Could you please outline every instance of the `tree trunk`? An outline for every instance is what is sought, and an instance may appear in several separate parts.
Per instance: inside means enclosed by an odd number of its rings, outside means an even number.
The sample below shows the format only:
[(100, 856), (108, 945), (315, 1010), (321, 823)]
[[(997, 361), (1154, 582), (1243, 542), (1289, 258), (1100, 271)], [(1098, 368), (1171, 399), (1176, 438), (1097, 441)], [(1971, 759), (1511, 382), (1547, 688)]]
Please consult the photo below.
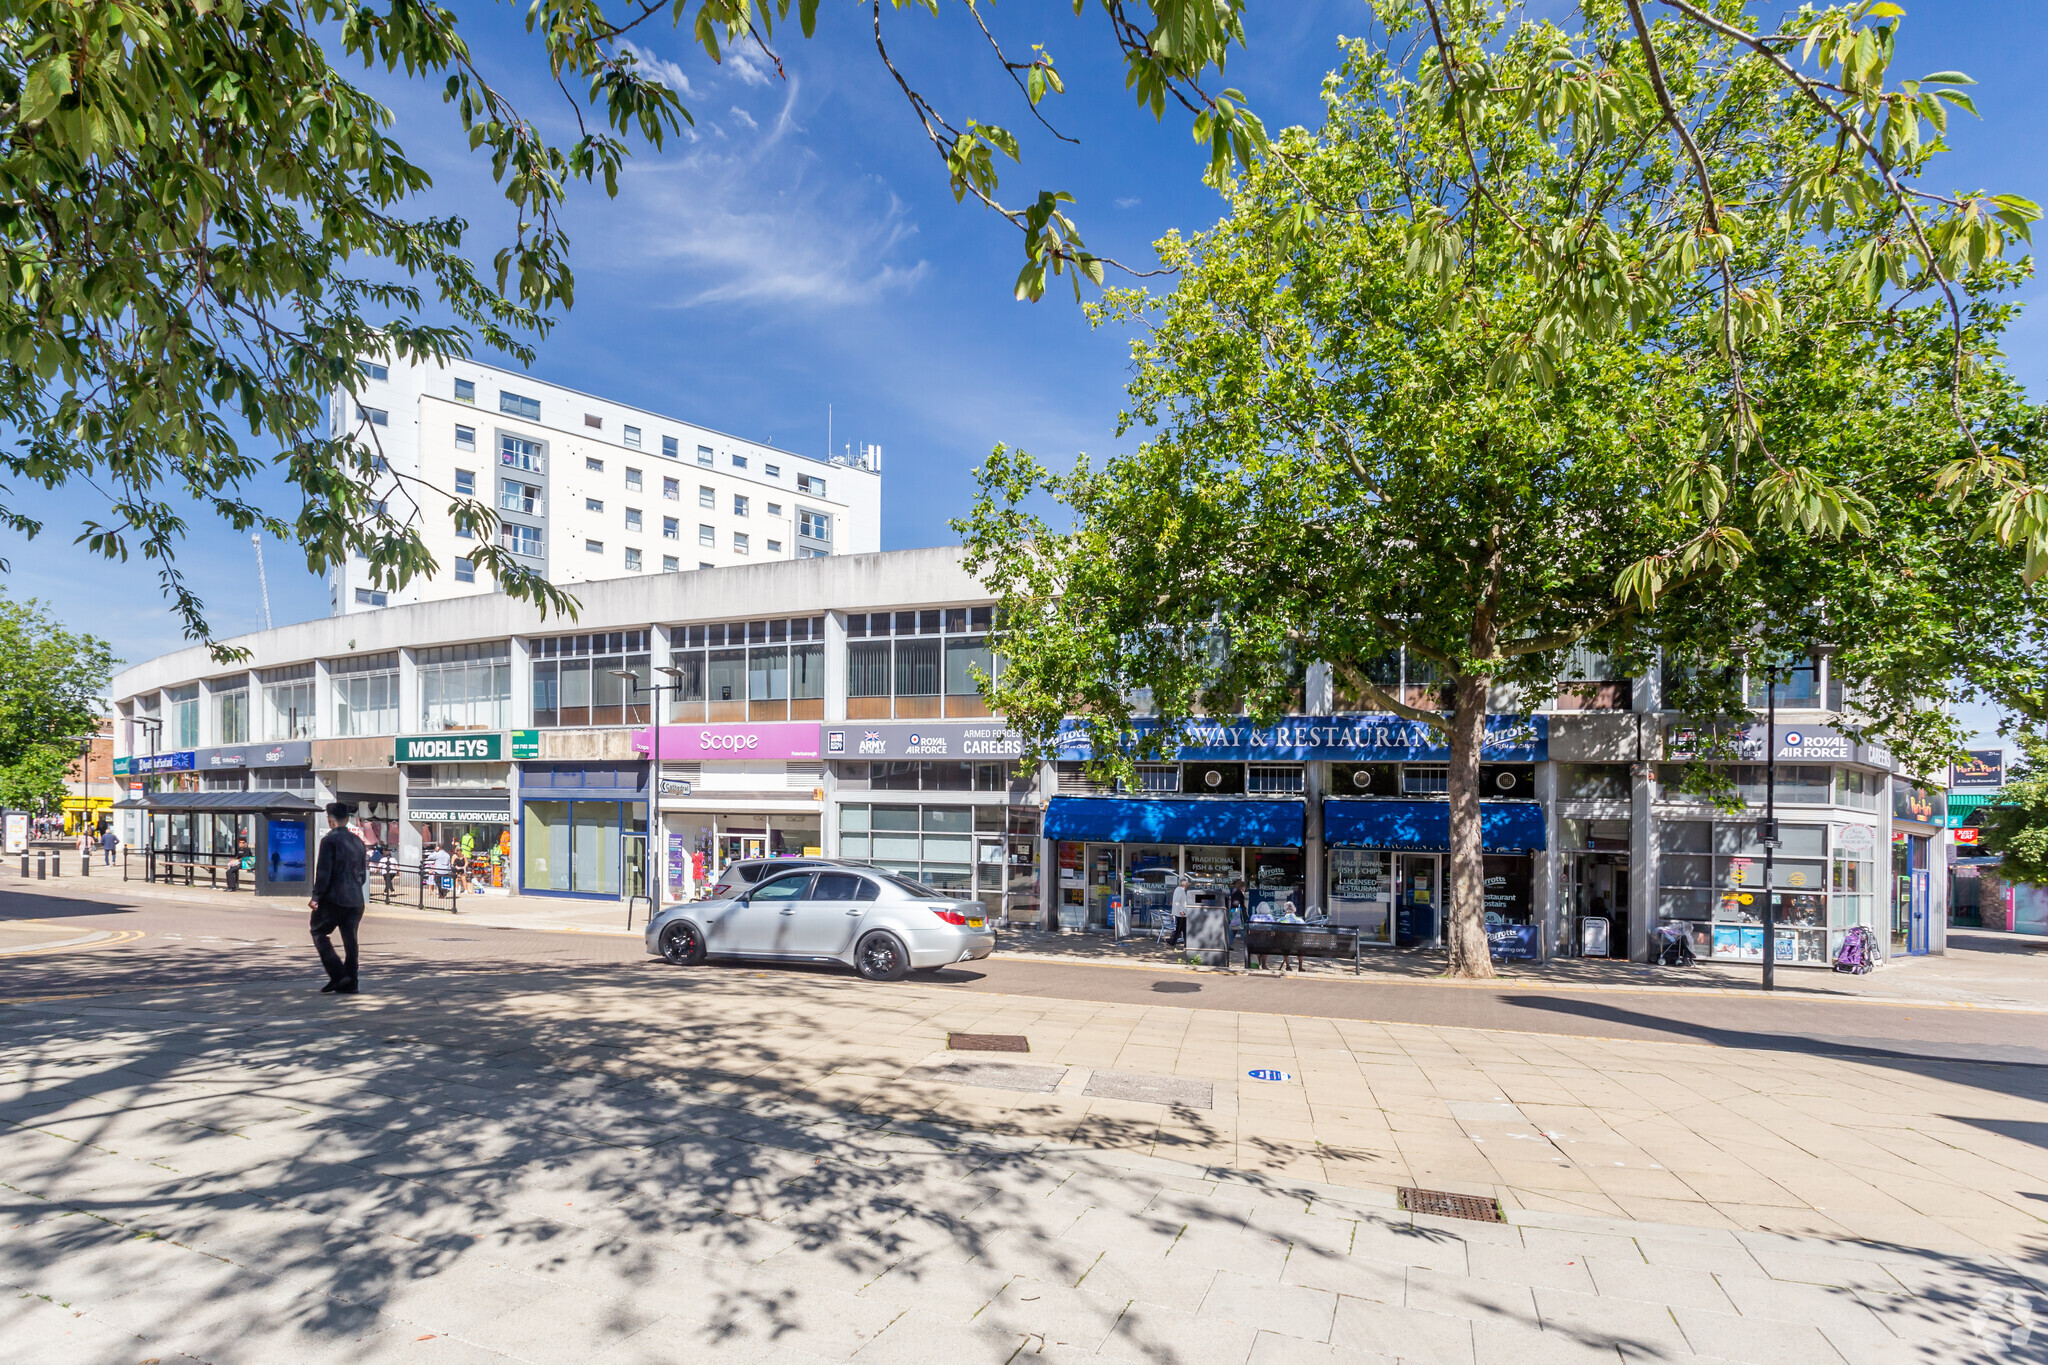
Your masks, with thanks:
[(1484, 738), (1489, 686), (1487, 677), (1461, 676), (1455, 681), (1448, 781), (1450, 850), (1445, 938), (1449, 951), (1449, 971), (1452, 976), (1482, 978), (1494, 977), (1485, 926), (1480, 807), (1480, 759)]

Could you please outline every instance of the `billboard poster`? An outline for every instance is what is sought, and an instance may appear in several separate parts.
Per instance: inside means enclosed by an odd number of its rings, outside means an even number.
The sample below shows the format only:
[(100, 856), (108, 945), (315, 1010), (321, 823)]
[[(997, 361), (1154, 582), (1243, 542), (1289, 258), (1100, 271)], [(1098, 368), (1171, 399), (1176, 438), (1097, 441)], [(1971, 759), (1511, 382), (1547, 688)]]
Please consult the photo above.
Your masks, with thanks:
[(307, 874), (306, 825), (298, 820), (273, 820), (266, 821), (268, 878), (273, 883), (305, 882)]
[(1950, 786), (1952, 790), (1991, 791), (2003, 786), (2003, 750), (1999, 749), (1969, 750), (1967, 761), (1952, 765)]

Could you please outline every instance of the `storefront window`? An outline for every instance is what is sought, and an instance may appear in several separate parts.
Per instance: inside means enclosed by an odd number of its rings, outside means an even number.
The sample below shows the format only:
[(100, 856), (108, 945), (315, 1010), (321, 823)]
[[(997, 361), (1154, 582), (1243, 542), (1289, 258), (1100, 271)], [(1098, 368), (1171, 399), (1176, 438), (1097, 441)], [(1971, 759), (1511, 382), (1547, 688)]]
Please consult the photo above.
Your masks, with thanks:
[(419, 651), (417, 673), (421, 710), (421, 729), (426, 732), (507, 729), (511, 724), (509, 641), (432, 648)]
[[(1765, 854), (1753, 822), (1663, 821), (1659, 827), (1659, 919), (1690, 922), (1695, 948), (1718, 958), (1761, 961)], [(1862, 922), (1868, 906), (1855, 887), (1868, 878), (1856, 858), (1838, 845), (1830, 859), (1828, 827), (1820, 825), (1780, 824), (1781, 846), (1771, 852), (1770, 889), (1779, 935), (1778, 962), (1816, 964), (1830, 960), (1847, 926)]]
[(397, 731), (399, 687), (398, 654), (393, 652), (331, 660), (328, 667), (333, 690), (335, 733), (341, 736), (389, 735)]
[(823, 719), (822, 673), (824, 617), (801, 617), (672, 627), (670, 664), (684, 674), (668, 708), (671, 722), (684, 723)]
[(1011, 782), (1012, 765), (1002, 762), (977, 762), (942, 760), (840, 761), (833, 766), (838, 785), (842, 790), (931, 791), (1005, 791)]
[(523, 812), (522, 845), (524, 857), (523, 882), (526, 889), (569, 891), (570, 853), (570, 803), (565, 801), (527, 801)]
[(1885, 778), (1882, 774), (1847, 768), (1835, 770), (1835, 804), (1868, 811), (1877, 811), (1884, 790)]
[(615, 896), (627, 893), (629, 881), (637, 886), (639, 847), (645, 836), (645, 805), (607, 800), (527, 800), (523, 807), (524, 887), (529, 890), (567, 892), (597, 896)]
[(987, 646), (994, 613), (991, 607), (960, 607), (852, 614), (847, 617), (849, 719), (925, 719), (946, 716), (985, 716), (990, 713), (973, 679), (976, 668), (992, 679), (1002, 665)]
[(1299, 849), (1254, 849), (1247, 851), (1247, 896), (1250, 909), (1255, 913), (1265, 912), (1276, 916), (1300, 913), (1303, 907), (1302, 886), (1303, 851)]

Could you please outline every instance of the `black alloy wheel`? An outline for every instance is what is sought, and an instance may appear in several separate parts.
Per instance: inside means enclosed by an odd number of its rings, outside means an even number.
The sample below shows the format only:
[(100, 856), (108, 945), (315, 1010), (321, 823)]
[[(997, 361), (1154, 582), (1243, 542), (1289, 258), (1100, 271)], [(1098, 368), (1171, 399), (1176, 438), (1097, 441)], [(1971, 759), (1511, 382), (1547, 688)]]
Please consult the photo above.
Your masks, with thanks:
[(694, 924), (679, 920), (664, 927), (659, 938), (659, 946), (662, 957), (672, 965), (683, 966), (702, 965), (706, 955), (702, 935)]
[(908, 953), (895, 937), (885, 932), (878, 931), (870, 934), (861, 941), (856, 950), (856, 964), (859, 974), (866, 980), (889, 982), (903, 980), (909, 969)]

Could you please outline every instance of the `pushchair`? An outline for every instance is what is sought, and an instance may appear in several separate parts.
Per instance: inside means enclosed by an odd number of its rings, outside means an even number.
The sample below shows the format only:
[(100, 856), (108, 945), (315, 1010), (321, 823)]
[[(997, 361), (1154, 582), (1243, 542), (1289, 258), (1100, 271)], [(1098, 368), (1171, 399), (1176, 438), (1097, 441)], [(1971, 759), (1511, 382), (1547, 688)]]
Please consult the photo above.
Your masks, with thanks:
[(1847, 929), (1833, 965), (1833, 971), (1855, 974), (1867, 974), (1874, 966), (1877, 959), (1877, 943), (1875, 933), (1867, 926), (1857, 925)]
[(1689, 967), (1696, 965), (1696, 956), (1692, 948), (1689, 928), (1684, 923), (1668, 923), (1661, 926), (1660, 931), (1664, 941), (1658, 960), (1661, 965)]

